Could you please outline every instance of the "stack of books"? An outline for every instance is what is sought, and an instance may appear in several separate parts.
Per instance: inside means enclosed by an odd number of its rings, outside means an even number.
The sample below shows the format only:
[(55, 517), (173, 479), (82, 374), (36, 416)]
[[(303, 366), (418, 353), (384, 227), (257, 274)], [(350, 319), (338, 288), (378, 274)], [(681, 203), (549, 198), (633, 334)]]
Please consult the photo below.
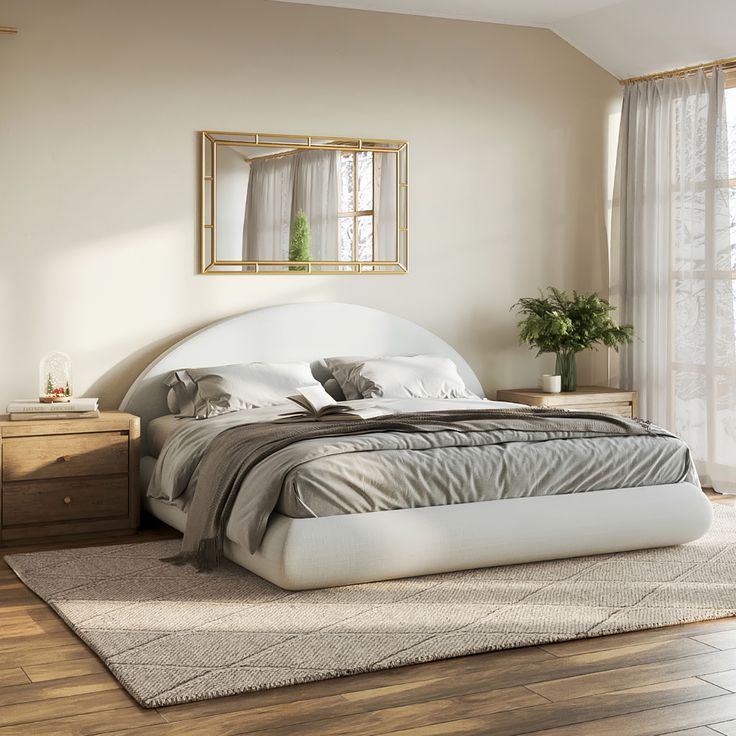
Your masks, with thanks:
[(67, 402), (51, 403), (42, 403), (37, 400), (19, 400), (11, 402), (6, 408), (11, 421), (74, 419), (83, 419), (99, 417), (98, 398), (74, 398)]

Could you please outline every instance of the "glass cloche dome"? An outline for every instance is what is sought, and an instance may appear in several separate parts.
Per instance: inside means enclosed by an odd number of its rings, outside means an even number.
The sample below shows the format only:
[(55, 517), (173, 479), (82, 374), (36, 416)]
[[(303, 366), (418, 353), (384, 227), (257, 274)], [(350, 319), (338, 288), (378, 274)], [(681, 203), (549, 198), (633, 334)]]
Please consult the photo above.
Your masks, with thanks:
[(70, 357), (62, 352), (51, 352), (41, 360), (39, 368), (39, 398), (42, 403), (61, 402), (68, 402), (72, 395), (72, 363)]

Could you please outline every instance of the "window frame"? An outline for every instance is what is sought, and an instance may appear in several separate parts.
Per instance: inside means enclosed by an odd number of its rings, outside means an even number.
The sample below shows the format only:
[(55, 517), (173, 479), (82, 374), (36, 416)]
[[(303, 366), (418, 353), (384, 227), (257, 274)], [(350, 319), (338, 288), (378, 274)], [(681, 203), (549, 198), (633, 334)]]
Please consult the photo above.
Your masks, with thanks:
[[(338, 210), (337, 214), (338, 224), (338, 237), (341, 241), (341, 231), (340, 226), (341, 220), (353, 218), (353, 230), (351, 258), (345, 262), (360, 262), (358, 256), (358, 218), (367, 216), (371, 216), (371, 258), (366, 263), (375, 261), (375, 198), (376, 192), (375, 183), (375, 155), (373, 151), (354, 151), (342, 151), (341, 158), (348, 155), (352, 157), (353, 210), (340, 210), (342, 195), (342, 165), (340, 169), (340, 185), (338, 193)], [(371, 159), (371, 199), (372, 207), (368, 210), (358, 210), (358, 154), (370, 153)], [(339, 253), (342, 242), (338, 242), (338, 255)]]

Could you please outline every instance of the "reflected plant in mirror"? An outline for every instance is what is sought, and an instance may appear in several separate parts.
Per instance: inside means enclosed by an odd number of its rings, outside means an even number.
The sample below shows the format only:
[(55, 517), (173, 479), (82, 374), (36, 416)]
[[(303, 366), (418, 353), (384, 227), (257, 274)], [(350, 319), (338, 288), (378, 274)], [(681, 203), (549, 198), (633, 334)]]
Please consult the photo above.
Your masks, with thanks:
[[(293, 223), (288, 258), (292, 262), (302, 262), (311, 261), (311, 233), (308, 220), (305, 211), (300, 209), (297, 213)], [(308, 270), (308, 266), (292, 266), (290, 270)]]
[(201, 232), (201, 272), (207, 274), (230, 273), (339, 274), (407, 272), (407, 144), (402, 141), (354, 139), (305, 136), (202, 132)]

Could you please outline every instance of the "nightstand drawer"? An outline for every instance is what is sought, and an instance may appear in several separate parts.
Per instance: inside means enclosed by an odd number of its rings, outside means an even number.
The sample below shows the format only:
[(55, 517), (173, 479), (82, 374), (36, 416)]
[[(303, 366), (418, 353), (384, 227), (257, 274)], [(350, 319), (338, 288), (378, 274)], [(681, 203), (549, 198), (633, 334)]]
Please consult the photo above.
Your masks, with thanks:
[(128, 435), (117, 432), (101, 432), (35, 437), (8, 437), (3, 443), (2, 475), (5, 482), (9, 481), (96, 475), (122, 474), (128, 472)]
[(2, 525), (6, 526), (127, 516), (128, 510), (128, 477), (97, 479), (51, 480), (23, 483), (5, 483), (2, 490)]

